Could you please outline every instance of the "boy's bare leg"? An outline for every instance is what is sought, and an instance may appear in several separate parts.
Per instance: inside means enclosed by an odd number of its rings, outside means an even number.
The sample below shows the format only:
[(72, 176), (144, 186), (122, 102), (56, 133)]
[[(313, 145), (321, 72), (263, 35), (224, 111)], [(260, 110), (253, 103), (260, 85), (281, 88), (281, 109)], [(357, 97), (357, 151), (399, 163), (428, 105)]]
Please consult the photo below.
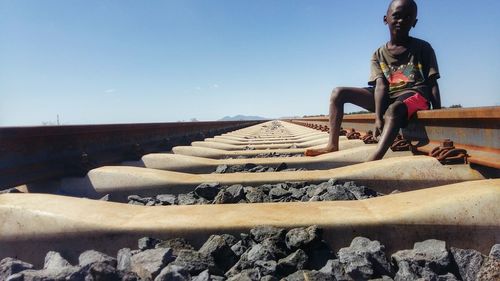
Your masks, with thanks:
[(341, 124), (344, 113), (344, 103), (352, 103), (373, 112), (375, 107), (373, 94), (369, 91), (362, 88), (340, 87), (333, 90), (330, 98), (329, 113), (329, 121), (330, 131), (328, 143), (324, 148), (316, 149), (308, 149), (304, 152), (306, 156), (315, 156), (331, 152), (338, 151), (339, 147), (339, 136)]
[(389, 148), (392, 144), (404, 122), (407, 118), (407, 108), (405, 104), (400, 101), (396, 101), (389, 106), (386, 112), (384, 120), (384, 128), (382, 134), (375, 151), (366, 161), (381, 160)]

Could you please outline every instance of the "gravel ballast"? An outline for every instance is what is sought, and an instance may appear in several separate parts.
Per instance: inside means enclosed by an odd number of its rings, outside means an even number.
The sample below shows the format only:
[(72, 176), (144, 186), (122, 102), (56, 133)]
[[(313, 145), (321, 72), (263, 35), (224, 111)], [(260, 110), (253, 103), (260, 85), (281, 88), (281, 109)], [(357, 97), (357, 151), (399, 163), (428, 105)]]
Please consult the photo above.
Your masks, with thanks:
[(238, 184), (228, 186), (217, 183), (204, 183), (197, 186), (194, 191), (183, 194), (161, 194), (150, 197), (142, 197), (138, 195), (132, 195), (128, 196), (128, 203), (132, 204), (149, 206), (170, 205), (220, 204), (241, 203), (295, 202), (320, 201), (351, 200), (360, 200), (384, 195), (364, 186), (358, 186), (353, 181), (345, 182), (339, 182), (332, 178), (331, 180), (317, 184), (310, 184), (306, 182), (289, 182), (274, 184), (266, 184), (255, 187)]
[(282, 163), (274, 167), (259, 165), (249, 163), (242, 165), (225, 165), (225, 164), (217, 166), (216, 170), (213, 173), (219, 174), (240, 172), (245, 173), (253, 173), (270, 172), (293, 171), (304, 171), (307, 169), (301, 168), (288, 168), (287, 163)]
[(487, 256), (471, 249), (448, 248), (444, 241), (431, 239), (415, 243), (413, 249), (401, 250), (389, 255), (385, 251), (385, 246), (378, 241), (363, 237), (355, 237), (348, 246), (338, 249), (331, 249), (327, 243), (322, 240), (322, 231), (318, 226), (301, 227), (288, 230), (271, 226), (262, 226), (236, 236), (228, 234), (212, 234), (198, 250), (181, 238), (165, 240), (149, 237), (140, 238), (136, 249), (123, 248), (118, 251), (116, 258), (94, 250), (84, 251), (79, 258), (79, 264), (71, 265), (59, 252), (47, 252), (43, 268), (36, 269), (31, 264), (12, 258), (5, 258), (0, 261), (0, 280), (16, 281), (21, 280), (79, 280), (86, 281), (109, 280), (152, 280), (156, 281), (177, 280), (282, 280), (286, 281), (327, 280), (498, 280), (500, 273), (498, 254), (499, 244), (493, 245), (491, 253)]
[(241, 159), (262, 158), (278, 158), (299, 157), (304, 157), (304, 153), (283, 153), (275, 152), (269, 151), (271, 152), (265, 152), (254, 155), (247, 155), (231, 156), (227, 156), (222, 159)]

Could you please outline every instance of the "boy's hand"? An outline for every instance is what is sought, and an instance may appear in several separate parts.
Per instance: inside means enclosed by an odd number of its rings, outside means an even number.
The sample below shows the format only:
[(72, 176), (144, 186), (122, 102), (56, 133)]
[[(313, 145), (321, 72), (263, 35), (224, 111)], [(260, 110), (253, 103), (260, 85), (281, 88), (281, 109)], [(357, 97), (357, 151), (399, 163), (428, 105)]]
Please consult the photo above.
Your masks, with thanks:
[(377, 117), (375, 121), (375, 125), (374, 136), (375, 138), (381, 135), (383, 130), (384, 124), (384, 123), (383, 119), (378, 118)]

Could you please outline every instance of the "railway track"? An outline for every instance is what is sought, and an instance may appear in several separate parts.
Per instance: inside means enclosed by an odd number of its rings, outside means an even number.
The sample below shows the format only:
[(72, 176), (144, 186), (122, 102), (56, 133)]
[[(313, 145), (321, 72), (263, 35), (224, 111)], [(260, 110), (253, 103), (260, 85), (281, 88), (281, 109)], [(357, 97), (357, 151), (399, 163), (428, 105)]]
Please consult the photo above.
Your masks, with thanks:
[[(141, 126), (97, 128), (71, 128), (73, 136), (87, 135), (87, 140), (71, 138), (52, 127), (50, 133), (39, 131), (17, 132), (12, 128), (0, 132), (9, 148), (28, 144), (37, 135), (46, 141), (63, 136), (65, 152), (45, 159), (41, 157), (54, 149), (53, 144), (9, 152), (0, 168), (5, 172), (0, 182), (4, 187), (15, 186), (20, 193), (0, 194), (0, 258), (15, 257), (41, 268), (47, 251), (58, 251), (73, 264), (77, 264), (80, 253), (92, 249), (114, 256), (125, 248), (137, 249), (137, 242), (142, 237), (154, 237), (164, 240), (181, 237), (202, 252), (213, 234), (223, 233), (239, 237), (242, 232), (255, 238), (260, 226), (281, 227), (287, 234), (308, 229), (321, 229), (321, 240), (332, 253), (320, 263), (311, 261), (321, 254), (308, 252), (309, 266), (295, 267), (294, 271), (284, 270), (283, 263), (265, 274), (262, 267), (247, 270), (236, 260), (221, 272), (210, 271), (206, 280), (258, 280), (264, 277), (295, 278), (292, 273), (302, 268), (300, 278), (287, 280), (367, 280), (367, 276), (402, 279), (402, 265), (401, 250), (419, 247), (417, 242), (431, 243), (436, 249), (435, 239), (445, 241), (447, 254), (454, 263), (433, 273), (444, 280), (465, 279), (454, 249), (476, 249), (476, 257), (481, 257), (475, 277), (499, 274), (494, 253), (487, 257), (493, 245), (500, 243), (500, 181), (498, 177), (498, 133), (499, 109), (461, 111), (467, 122), (460, 122), (448, 111), (429, 117), (425, 111), (417, 116), (426, 135), (403, 132), (408, 150), (397, 148), (388, 152), (383, 160), (367, 163), (363, 162), (376, 146), (365, 139), (347, 139), (353, 135), (341, 137), (340, 151), (315, 157), (301, 157), (306, 148), (325, 145), (329, 123), (323, 118), (309, 118), (298, 120), (217, 124), (209, 123), (194, 130), (191, 126), (180, 133), (167, 125), (148, 125), (150, 131)], [(372, 273), (360, 273), (359, 261), (345, 261), (344, 252), (355, 248), (355, 237), (363, 236), (383, 244), (382, 253), (392, 258), (385, 273), (372, 269)], [(454, 137), (456, 154), (451, 154), (451, 160), (419, 155), (433, 150), (429, 147), (444, 138), (443, 134)], [(367, 123), (371, 118), (368, 114), (344, 119), (343, 127), (356, 127), (362, 138), (368, 130)], [(250, 173), (213, 173), (217, 171), (229, 171), (234, 167), (276, 172)], [(153, 273), (138, 272), (138, 276), (146, 280), (168, 276), (158, 270)], [(341, 262), (342, 274), (326, 269), (327, 260)], [(118, 133), (98, 145), (99, 140), (111, 129)], [(185, 278), (201, 278), (201, 271), (182, 273)], [(32, 158), (15, 159), (27, 151), (36, 155)], [(135, 132), (133, 140), (124, 140), (129, 130)], [(488, 138), (470, 136), (479, 131)], [(369, 191), (369, 196), (360, 196), (360, 190)], [(261, 196), (259, 201), (252, 197), (257, 193)], [(181, 201), (189, 205), (173, 206)], [(72, 166), (62, 170), (61, 165)]]

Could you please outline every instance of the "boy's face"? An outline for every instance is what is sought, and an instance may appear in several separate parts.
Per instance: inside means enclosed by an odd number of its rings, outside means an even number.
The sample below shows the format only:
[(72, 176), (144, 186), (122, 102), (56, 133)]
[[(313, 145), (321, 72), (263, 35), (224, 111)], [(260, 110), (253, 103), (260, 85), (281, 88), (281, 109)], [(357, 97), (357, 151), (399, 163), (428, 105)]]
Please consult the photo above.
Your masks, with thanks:
[(411, 28), (415, 26), (417, 22), (416, 15), (416, 10), (415, 6), (412, 6), (411, 2), (406, 0), (396, 0), (392, 2), (387, 11), (387, 13), (384, 17), (384, 21), (389, 27), (389, 29), (392, 35), (400, 36), (401, 35), (408, 35)]

